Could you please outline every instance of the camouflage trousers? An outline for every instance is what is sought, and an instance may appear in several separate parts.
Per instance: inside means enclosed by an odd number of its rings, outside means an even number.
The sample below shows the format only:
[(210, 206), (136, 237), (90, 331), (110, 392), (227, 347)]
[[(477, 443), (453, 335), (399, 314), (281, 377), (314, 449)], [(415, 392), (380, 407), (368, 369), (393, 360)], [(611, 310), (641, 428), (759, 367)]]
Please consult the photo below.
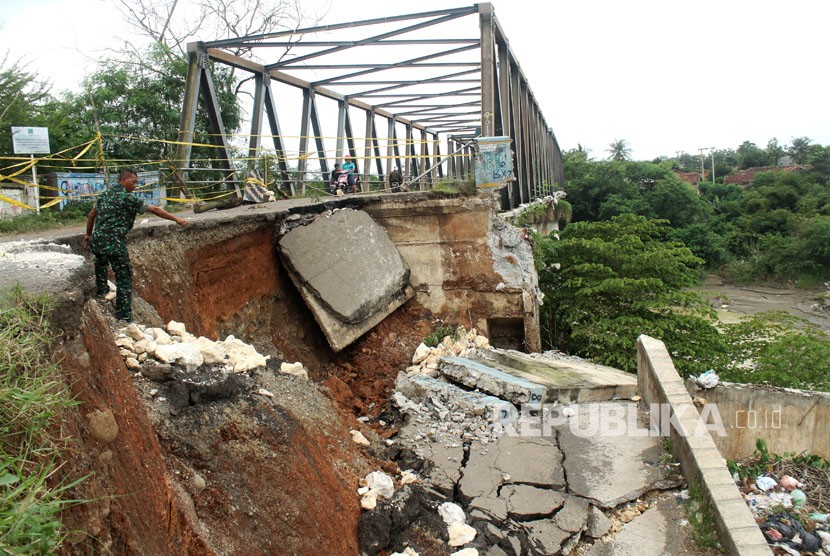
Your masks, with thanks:
[(116, 318), (120, 320), (132, 321), (131, 303), (132, 281), (132, 270), (129, 255), (126, 248), (112, 253), (94, 253), (94, 263), (96, 287), (96, 293), (99, 297), (105, 295), (110, 291), (107, 282), (108, 268), (111, 267), (116, 280)]

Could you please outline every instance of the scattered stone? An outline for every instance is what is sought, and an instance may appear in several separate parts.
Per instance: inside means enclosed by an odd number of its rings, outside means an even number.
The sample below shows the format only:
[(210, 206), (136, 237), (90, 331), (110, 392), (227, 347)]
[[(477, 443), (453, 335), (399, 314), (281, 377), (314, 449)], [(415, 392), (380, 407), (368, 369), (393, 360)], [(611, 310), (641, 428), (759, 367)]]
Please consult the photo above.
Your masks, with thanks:
[(125, 363), (126, 367), (131, 370), (139, 370), (141, 367), (141, 363), (134, 357), (125, 357)]
[(191, 480), (192, 487), (197, 494), (202, 492), (206, 487), (206, 482), (204, 478), (200, 475), (198, 473), (194, 473)]
[(110, 410), (96, 410), (87, 415), (91, 433), (93, 437), (102, 442), (107, 444), (111, 442), (117, 437), (119, 430), (117, 423), (114, 416)]
[(283, 362), (280, 367), (280, 373), (287, 374), (298, 377), (306, 381), (308, 380), (308, 372), (301, 362), (291, 363)]
[(146, 364), (141, 367), (140, 372), (142, 376), (154, 381), (165, 381), (173, 379), (174, 371), (172, 365), (161, 363), (156, 363), (154, 364)]
[(455, 547), (462, 546), (474, 540), (477, 532), (474, 528), (464, 523), (454, 522), (448, 526), (449, 541), (448, 542), (449, 546)]
[(125, 332), (126, 336), (134, 340), (140, 340), (144, 338), (144, 333), (135, 323), (131, 323), (126, 327)]
[(370, 444), (369, 440), (358, 430), (351, 430), (350, 433), (352, 437), (352, 441), (359, 445), (365, 446), (369, 446)]

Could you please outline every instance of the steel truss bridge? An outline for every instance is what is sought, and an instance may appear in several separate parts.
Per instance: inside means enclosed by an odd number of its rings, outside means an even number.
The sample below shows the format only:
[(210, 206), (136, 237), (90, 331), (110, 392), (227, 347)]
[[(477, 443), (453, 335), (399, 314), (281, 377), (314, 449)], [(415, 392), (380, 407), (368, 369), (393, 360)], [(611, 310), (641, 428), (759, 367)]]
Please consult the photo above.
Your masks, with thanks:
[[(190, 164), (197, 110), (201, 105), (208, 115), (219, 165), (233, 177), (236, 169), (220, 111), (212, 69), (221, 64), (242, 72), (252, 84), (253, 103), (249, 110), (248, 161), (255, 159), (265, 148), (263, 140), (271, 140), (283, 190), (303, 191), (311, 174), (327, 175), (348, 154), (356, 164), (365, 191), (373, 175), (381, 182), (397, 166), (414, 186), (425, 190), (438, 179), (470, 176), (473, 167), (477, 137), (510, 136), (515, 179), (501, 189), (503, 208), (513, 208), (563, 183), (562, 155), (555, 136), (544, 117), (490, 3), (473, 6), (319, 26), (188, 45), (189, 64), (178, 144), (176, 175), (185, 183)], [(285, 135), (279, 116), (292, 115), (296, 131)], [(323, 128), (336, 122), (336, 130), (327, 136)], [(262, 134), (266, 120), (271, 133)]]

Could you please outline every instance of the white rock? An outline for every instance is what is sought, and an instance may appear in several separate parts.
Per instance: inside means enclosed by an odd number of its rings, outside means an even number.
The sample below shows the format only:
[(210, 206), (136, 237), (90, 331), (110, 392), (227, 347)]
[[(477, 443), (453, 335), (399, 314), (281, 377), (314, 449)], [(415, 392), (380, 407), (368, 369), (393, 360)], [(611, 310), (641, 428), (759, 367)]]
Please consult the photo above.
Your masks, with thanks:
[(392, 477), (381, 471), (376, 471), (369, 473), (366, 477), (366, 483), (369, 488), (385, 498), (390, 499), (394, 494), (394, 483)]
[(148, 358), (148, 354), (146, 352), (138, 355), (138, 358), (137, 358), (139, 362), (144, 362)]
[(131, 370), (135, 370), (140, 369), (141, 366), (139, 361), (135, 358), (133, 357), (129, 357), (125, 359), (125, 361), (126, 367)]
[(488, 348), (490, 347), (489, 340), (485, 337), (480, 335), (475, 337), (474, 344), (477, 348)]
[(128, 349), (124, 348), (120, 349), (120, 355), (125, 358), (131, 357), (135, 357), (136, 354), (132, 351)]
[(155, 357), (165, 363), (173, 364), (183, 367), (189, 372), (193, 371), (204, 363), (201, 353), (194, 344), (184, 343), (175, 343), (177, 344), (159, 345), (155, 351)]
[(274, 394), (266, 389), (261, 388), (256, 392), (259, 394), (269, 398), (274, 398)]
[(228, 363), (232, 366), (234, 371), (240, 373), (260, 367), (266, 367), (267, 357), (259, 354), (253, 347), (230, 335), (224, 342), (219, 342), (224, 349), (228, 357)]
[(462, 546), (474, 540), (477, 531), (472, 527), (466, 524), (457, 522), (452, 524), (448, 527), (449, 539), (448, 544), (453, 547)]
[(412, 359), (412, 364), (418, 364), (425, 360), (429, 356), (430, 352), (430, 348), (423, 343), (421, 343), (416, 349)]
[(125, 330), (126, 335), (134, 340), (139, 340), (143, 338), (143, 331), (139, 327), (139, 326), (134, 323), (130, 323)]
[(157, 345), (167, 345), (172, 344), (172, 340), (169, 334), (164, 330), (160, 328), (152, 328), (153, 338)]
[(125, 337), (117, 338), (115, 342), (117, 346), (133, 351), (134, 347), (134, 342), (131, 338)]
[(414, 550), (410, 547), (406, 547), (403, 552), (399, 553), (397, 553), (399, 552), (393, 553), (389, 556), (420, 556), (419, 553)]
[(186, 327), (183, 323), (171, 320), (167, 325), (167, 330), (169, 334), (184, 337), (187, 333)]
[(191, 483), (196, 493), (201, 493), (206, 487), (206, 482), (204, 478), (200, 475), (195, 472), (191, 480)]
[(462, 508), (456, 504), (451, 502), (445, 502), (440, 505), (438, 509), (439, 514), (447, 525), (449, 526), (455, 523), (466, 523), (466, 517)]
[(479, 556), (479, 553), (477, 549), (473, 548), (466, 548), (452, 554), (454, 555), (451, 556)]
[(371, 445), (369, 441), (360, 431), (356, 430), (351, 430), (350, 433), (352, 437), (353, 442), (359, 445), (367, 446)]
[(201, 336), (192, 342), (199, 350), (206, 364), (213, 364), (222, 363), (225, 359), (226, 354), (223, 346), (205, 337)]
[(280, 372), (286, 374), (296, 376), (306, 381), (308, 380), (308, 373), (304, 366), (299, 362), (291, 363), (283, 362), (280, 367)]
[(400, 483), (404, 485), (407, 484), (414, 483), (418, 481), (417, 477), (412, 470), (405, 470), (401, 472)]
[(453, 344), (452, 349), (452, 353), (457, 356), (460, 356), (462, 352), (466, 350), (468, 347), (466, 343), (464, 342), (458, 341)]
[(371, 510), (375, 508), (377, 504), (377, 492), (373, 490), (369, 490), (367, 493), (362, 496), (361, 501), (361, 507), (366, 510)]
[(149, 343), (142, 335), (142, 338), (136, 341), (133, 346), (133, 351), (138, 354), (142, 354), (148, 351)]
[(365, 486), (358, 488), (357, 492), (361, 496), (365, 494), (370, 491), (369, 487)]

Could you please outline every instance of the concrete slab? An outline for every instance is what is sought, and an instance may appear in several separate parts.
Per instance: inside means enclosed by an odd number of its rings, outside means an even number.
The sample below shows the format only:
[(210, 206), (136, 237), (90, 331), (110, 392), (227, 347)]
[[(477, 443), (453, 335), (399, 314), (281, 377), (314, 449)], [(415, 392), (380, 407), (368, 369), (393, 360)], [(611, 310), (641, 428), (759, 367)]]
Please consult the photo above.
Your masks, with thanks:
[(332, 349), (340, 351), (373, 327), (415, 294), (409, 283), (410, 269), (384, 230), (366, 212), (344, 209), (322, 215), (308, 225), (296, 227), (280, 238), (278, 245), (280, 254), (292, 280), (297, 287), (324, 333)]
[(441, 357), (439, 361), (439, 371), (445, 376), (452, 380), (465, 386), (483, 391), (518, 405), (529, 403), (542, 403), (547, 397), (547, 391), (545, 387), (520, 377), (515, 376), (510, 369), (497, 369), (485, 363), (462, 357)]
[(569, 356), (556, 352), (535, 353), (529, 354), (511, 350), (489, 349), (477, 351), (469, 359), (482, 365), (507, 373), (545, 388), (547, 396), (543, 401), (564, 403), (602, 401), (621, 398), (629, 398), (635, 395), (637, 390), (637, 379), (635, 375), (614, 368), (596, 364), (577, 357)]
[(681, 547), (677, 546), (679, 541), (689, 535), (682, 529), (690, 527), (677, 518), (685, 514), (684, 509), (680, 506), (675, 498), (669, 498), (660, 502), (631, 521), (623, 525), (622, 529), (612, 538), (605, 541), (597, 541), (587, 553), (587, 556), (628, 556), (634, 554), (641, 556), (660, 556), (682, 553)]
[(530, 438), (502, 436), (498, 441), (489, 445), (487, 451), (471, 450), (459, 484), (459, 495), (467, 501), (483, 496), (497, 497), (499, 488), (503, 484), (530, 484), (545, 488), (562, 488), (566, 485), (562, 461), (562, 454), (555, 444), (553, 439), (544, 437)]
[[(559, 444), (564, 456), (564, 466), (570, 493), (589, 499), (602, 508), (610, 508), (635, 499), (647, 491), (667, 487), (661, 465), (662, 450), (660, 437), (650, 436), (644, 425), (638, 421), (637, 403), (620, 401), (575, 405), (575, 415), (564, 419), (565, 423), (553, 425), (559, 436)], [(559, 416), (555, 416), (558, 423), (562, 420)]]

